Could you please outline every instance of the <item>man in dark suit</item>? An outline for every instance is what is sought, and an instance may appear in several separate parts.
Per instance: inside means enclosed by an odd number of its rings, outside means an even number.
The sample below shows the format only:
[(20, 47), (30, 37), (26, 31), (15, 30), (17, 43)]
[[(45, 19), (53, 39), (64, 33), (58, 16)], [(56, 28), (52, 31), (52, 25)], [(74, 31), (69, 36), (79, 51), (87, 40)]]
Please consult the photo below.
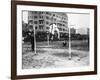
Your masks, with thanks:
[(63, 47), (66, 47), (67, 44), (65, 39), (64, 41), (63, 43)]
[(31, 44), (32, 51), (34, 51), (34, 32), (33, 31), (29, 31), (30, 40)]
[(31, 42), (32, 48), (31, 46), (33, 52), (34, 50), (34, 35), (32, 33), (31, 38)]

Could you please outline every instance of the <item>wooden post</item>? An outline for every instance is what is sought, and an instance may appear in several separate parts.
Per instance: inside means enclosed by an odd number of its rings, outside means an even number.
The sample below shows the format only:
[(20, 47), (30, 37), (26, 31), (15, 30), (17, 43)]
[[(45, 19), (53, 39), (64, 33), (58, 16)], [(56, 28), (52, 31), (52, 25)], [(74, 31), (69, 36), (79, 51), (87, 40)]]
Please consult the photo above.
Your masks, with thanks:
[(48, 33), (48, 47), (49, 45), (49, 31)]
[(72, 56), (71, 55), (71, 38), (70, 27), (69, 28), (69, 58), (67, 59), (71, 60)]
[(34, 28), (34, 51), (36, 55), (36, 41), (35, 30), (35, 25), (33, 26)]

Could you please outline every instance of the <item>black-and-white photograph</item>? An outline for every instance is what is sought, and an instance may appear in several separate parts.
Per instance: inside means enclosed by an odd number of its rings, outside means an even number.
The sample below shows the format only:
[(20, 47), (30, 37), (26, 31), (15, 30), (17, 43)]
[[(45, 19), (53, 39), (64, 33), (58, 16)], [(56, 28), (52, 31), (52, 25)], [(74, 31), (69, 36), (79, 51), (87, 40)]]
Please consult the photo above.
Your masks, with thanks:
[(86, 5), (70, 4), (52, 3), (34, 2), (30, 2), (19, 1), (15, 2), (12, 2), (12, 18), (11, 23), (12, 21), (11, 30), (11, 49), (11, 67), (12, 79), (22, 79), (37, 78), (56, 77), (65, 76), (86, 75), (97, 74), (97, 6), (93, 5)]
[(54, 68), (65, 68), (76, 67), (80, 67), (89, 66), (90, 64), (90, 26), (90, 14), (88, 13), (84, 13), (66, 12), (61, 12), (43, 11), (34, 11), (34, 8), (33, 11), (26, 10), (22, 10), (21, 14), (22, 16), (22, 69), (33, 69)]

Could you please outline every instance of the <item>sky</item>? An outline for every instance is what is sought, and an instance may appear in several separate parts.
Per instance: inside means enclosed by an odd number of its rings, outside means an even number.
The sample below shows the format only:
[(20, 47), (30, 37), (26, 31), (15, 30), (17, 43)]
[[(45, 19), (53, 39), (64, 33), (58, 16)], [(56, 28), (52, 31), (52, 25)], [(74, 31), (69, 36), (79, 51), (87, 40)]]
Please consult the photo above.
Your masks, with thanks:
[(71, 13), (66, 15), (68, 15), (68, 25), (73, 25), (69, 27), (73, 27), (77, 29), (80, 28), (84, 27), (85, 28), (89, 28), (90, 20), (90, 18), (89, 14), (74, 14), (76, 13), (72, 14)]
[(72, 27), (76, 29), (76, 33), (85, 34), (87, 34), (87, 28), (91, 27), (90, 26), (90, 15), (88, 14), (74, 14), (76, 13), (72, 14), (71, 13), (67, 14), (68, 16), (68, 23), (69, 27)]

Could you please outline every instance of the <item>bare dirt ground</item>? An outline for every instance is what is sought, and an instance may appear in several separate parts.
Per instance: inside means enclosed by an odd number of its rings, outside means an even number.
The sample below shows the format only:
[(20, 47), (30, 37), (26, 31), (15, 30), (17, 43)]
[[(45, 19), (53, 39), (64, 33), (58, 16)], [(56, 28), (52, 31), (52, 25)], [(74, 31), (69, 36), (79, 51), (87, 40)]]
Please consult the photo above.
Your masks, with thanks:
[[(41, 43), (37, 43), (36, 53), (32, 52), (31, 49), (32, 48), (26, 49), (25, 46), (31, 47), (31, 45), (26, 44), (25, 43), (23, 47), (22, 62), (22, 68), (25, 69), (32, 69), (37, 68), (35, 69), (46, 68), (52, 68), (65, 67), (69, 67), (88, 66), (89, 64), (89, 51), (82, 48), (82, 50), (80, 46), (79, 49), (77, 46), (76, 49), (74, 48), (71, 49), (71, 57), (72, 57), (70, 61), (69, 58), (69, 52), (68, 47), (62, 47), (61, 43), (60, 42), (56, 43), (58, 42), (54, 43), (55, 42), (51, 43), (53, 44), (47, 45), (47, 42), (39, 42)], [(82, 47), (84, 47), (83, 45)]]

